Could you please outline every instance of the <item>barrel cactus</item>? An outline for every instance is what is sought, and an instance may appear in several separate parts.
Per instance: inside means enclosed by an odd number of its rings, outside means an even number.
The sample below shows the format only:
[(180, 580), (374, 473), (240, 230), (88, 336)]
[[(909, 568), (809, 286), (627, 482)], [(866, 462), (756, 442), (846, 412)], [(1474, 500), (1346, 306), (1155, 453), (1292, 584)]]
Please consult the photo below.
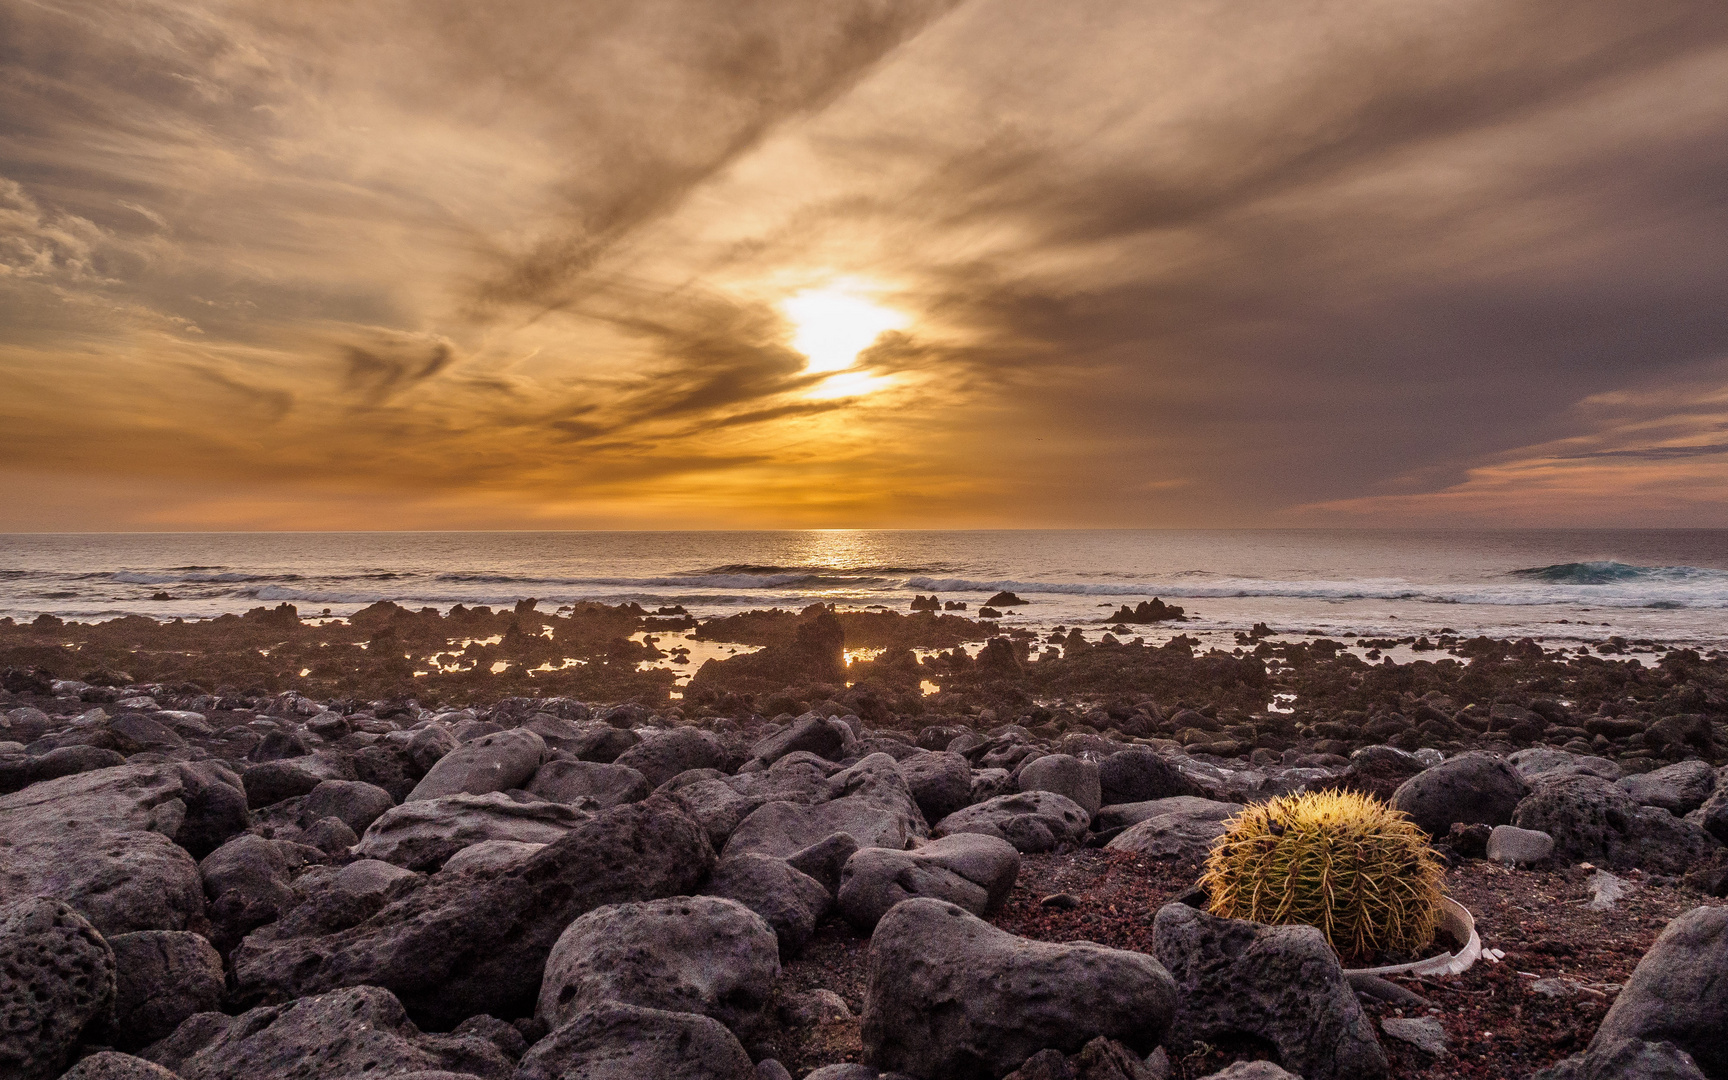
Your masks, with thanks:
[(1302, 923), (1319, 928), (1342, 958), (1361, 961), (1384, 954), (1414, 955), (1432, 943), (1440, 917), (1443, 869), (1420, 826), (1373, 797), (1350, 791), (1326, 791), (1287, 796), (1249, 807), (1228, 822), (1226, 834), (1212, 848), (1202, 880), (1212, 914), (1272, 924)]

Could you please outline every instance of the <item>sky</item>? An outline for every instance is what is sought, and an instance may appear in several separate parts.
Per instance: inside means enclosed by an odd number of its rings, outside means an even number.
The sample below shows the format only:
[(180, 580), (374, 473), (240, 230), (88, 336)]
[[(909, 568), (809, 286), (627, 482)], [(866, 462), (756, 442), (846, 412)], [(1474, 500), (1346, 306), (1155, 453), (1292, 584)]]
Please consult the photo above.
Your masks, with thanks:
[(584, 528), (1406, 526), (1728, 526), (1728, 8), (1717, 0), (824, 0), (342, 0), (212, 2), (0, 0), (0, 531)]

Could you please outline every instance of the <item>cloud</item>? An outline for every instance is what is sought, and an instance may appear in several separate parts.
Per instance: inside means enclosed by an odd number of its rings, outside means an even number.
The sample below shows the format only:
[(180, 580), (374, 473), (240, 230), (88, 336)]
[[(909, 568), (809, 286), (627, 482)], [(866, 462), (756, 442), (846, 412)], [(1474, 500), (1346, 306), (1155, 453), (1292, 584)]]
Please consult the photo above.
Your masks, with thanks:
[[(187, 521), (273, 522), (271, 491), (303, 521), (678, 525), (1166, 525), (1426, 521), (1717, 520), (1728, 346), (1728, 206), (1728, 9), (1688, 1), (1334, 0), (1272, 8), (1223, 3), (843, 2), (647, 0), (265, 4), (0, 0), (0, 367), (14, 463), (110, 494), (117, 476), (184, 490)], [(779, 304), (798, 290), (863, 279), (911, 321), (859, 355), (875, 393), (820, 401)]]

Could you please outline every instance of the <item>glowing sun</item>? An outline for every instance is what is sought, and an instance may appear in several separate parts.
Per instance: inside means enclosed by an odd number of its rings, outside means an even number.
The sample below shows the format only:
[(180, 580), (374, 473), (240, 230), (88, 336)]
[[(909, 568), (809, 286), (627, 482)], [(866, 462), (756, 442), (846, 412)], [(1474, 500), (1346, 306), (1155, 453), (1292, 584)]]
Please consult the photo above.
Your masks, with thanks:
[(782, 302), (782, 310), (795, 328), (791, 346), (808, 358), (806, 371), (814, 373), (843, 371), (853, 365), (859, 353), (870, 346), (884, 332), (903, 328), (911, 321), (902, 313), (875, 303), (852, 288), (837, 283), (828, 287), (800, 291)]

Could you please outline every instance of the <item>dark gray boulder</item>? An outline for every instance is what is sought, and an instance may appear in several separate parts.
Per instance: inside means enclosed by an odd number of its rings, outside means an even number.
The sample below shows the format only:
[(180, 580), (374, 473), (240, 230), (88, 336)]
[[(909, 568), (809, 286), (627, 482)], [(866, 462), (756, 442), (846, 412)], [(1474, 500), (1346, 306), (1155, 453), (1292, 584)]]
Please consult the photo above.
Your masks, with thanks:
[(869, 933), (892, 907), (911, 898), (926, 897), (950, 902), (980, 916), (991, 914), (1008, 898), (1020, 867), (1020, 854), (1003, 838), (973, 833), (957, 833), (906, 852), (866, 847), (850, 857), (843, 868), (837, 900), (841, 913), (859, 933)]
[(513, 1080), (646, 1080), (651, 1077), (684, 1080), (755, 1080), (757, 1071), (737, 1039), (724, 1025), (706, 1016), (647, 1008), (607, 1001), (583, 1013), (532, 1046), (520, 1062)]
[(1104, 845), (1107, 850), (1131, 852), (1158, 858), (1201, 860), (1206, 857), (1215, 841), (1227, 831), (1227, 822), (1216, 810), (1200, 809), (1166, 813), (1142, 820), (1123, 830)]
[(756, 1030), (780, 969), (776, 934), (762, 918), (737, 901), (713, 896), (688, 896), (599, 907), (575, 920), (559, 938), (548, 957), (535, 1015), (550, 1028), (556, 1028), (607, 1001), (710, 1017), (746, 1039)]
[(651, 791), (642, 773), (627, 766), (586, 761), (561, 759), (547, 762), (539, 769), (526, 789), (529, 793), (553, 802), (577, 804), (590, 799), (601, 809), (646, 799)]
[(225, 990), (222, 957), (204, 936), (184, 931), (141, 931), (109, 938), (114, 953), (116, 988), (112, 1022), (107, 1027), (108, 1042), (123, 1049), (139, 1049), (172, 1033), (185, 1019), (197, 1013), (217, 1010)]
[(1088, 843), (1097, 846), (1104, 845), (1129, 828), (1143, 821), (1171, 814), (1180, 814), (1195, 820), (1224, 820), (1240, 812), (1243, 808), (1241, 804), (1223, 802), (1192, 796), (1176, 796), (1168, 798), (1104, 806), (1091, 822)]
[(750, 748), (751, 758), (769, 765), (793, 752), (807, 752), (828, 760), (839, 759), (850, 734), (844, 726), (812, 711), (799, 717), (783, 730), (760, 739)]
[(896, 1070), (924, 1080), (993, 1080), (1016, 1068), (1034, 1052), (1048, 1047), (1072, 1053), (1099, 1035), (1122, 1041), (1141, 1054), (1158, 1044), (1175, 1010), (1175, 987), (1168, 972), (1152, 957), (1086, 943), (1058, 944), (1032, 941), (1001, 931), (954, 905), (931, 899), (912, 899), (896, 906), (879, 922), (871, 942), (862, 1031), (863, 1061), (877, 1069)]
[(797, 956), (809, 941), (818, 923), (833, 905), (833, 895), (823, 883), (793, 867), (785, 860), (765, 855), (750, 853), (724, 860), (717, 867), (703, 890), (704, 894), (737, 901), (759, 915), (776, 932), (781, 958), (788, 959)]
[(592, 815), (563, 803), (535, 801), (521, 802), (500, 791), (479, 795), (458, 794), (408, 801), (385, 812), (368, 827), (355, 849), (357, 854), (415, 870), (435, 870), (460, 850), (483, 841), (502, 840), (542, 844), (554, 842)]
[(914, 838), (905, 816), (861, 799), (844, 798), (812, 806), (778, 801), (765, 803), (747, 816), (730, 835), (722, 852), (725, 858), (752, 852), (787, 857), (836, 833), (848, 833), (862, 846), (902, 849)]
[(1514, 768), (1501, 758), (1484, 752), (1469, 752), (1447, 760), (1412, 777), (1397, 788), (1391, 802), (1393, 808), (1402, 811), (1432, 836), (1445, 836), (1454, 822), (1494, 825), (1511, 824), (1514, 811), (1530, 790)]
[(210, 901), (209, 917), (212, 924), (211, 941), (225, 955), (255, 928), (277, 920), (298, 902), (290, 883), (296, 872), (310, 862), (323, 861), (322, 852), (296, 844), (243, 833), (206, 857), (198, 868), (202, 876), (203, 890)]
[(730, 754), (714, 734), (695, 728), (681, 727), (652, 733), (618, 755), (614, 763), (634, 769), (644, 777), (651, 788), (656, 788), (680, 773), (693, 769), (712, 768), (727, 771)]
[(1724, 774), (1728, 774), (1728, 769), (1724, 769), (1718, 776), (1718, 784), (1712, 795), (1696, 810), (1687, 816), (1687, 820), (1699, 825), (1720, 842), (1728, 845), (1728, 782), (1724, 782)]
[(965, 758), (960, 754), (943, 751), (925, 751), (899, 759), (897, 765), (926, 821), (934, 823), (972, 803), (972, 772)]
[(474, 1014), (523, 1015), (534, 1006), (547, 956), (563, 930), (579, 916), (601, 905), (692, 894), (714, 866), (714, 853), (703, 830), (662, 796), (601, 812), (521, 864), (491, 879), (440, 875), (355, 926), (333, 934), (290, 936), (261, 932), (248, 939), (234, 956), (235, 983), (242, 1000), (289, 999), (338, 987), (365, 984), (385, 987), (398, 994), (409, 1013), (431, 1028), (445, 1029)]
[(1700, 807), (1711, 797), (1717, 786), (1717, 770), (1704, 761), (1690, 760), (1676, 763), (1651, 772), (1622, 778), (1617, 783), (1634, 801), (1642, 805), (1660, 807), (1680, 817)]
[(222, 1024), (208, 1024), (203, 1013), (186, 1021), (200, 1026), (199, 1035), (209, 1037), (201, 1046), (152, 1046), (144, 1055), (172, 1069), (183, 1080), (304, 1080), (315, 1077), (388, 1076), (425, 1071), (446, 1071), (491, 1080), (508, 1080), (513, 1062), (491, 1041), (476, 1034), (426, 1034), (409, 1020), (401, 1004), (389, 991), (373, 986), (357, 986), (282, 1004), (255, 1008)]
[(12, 1080), (47, 1080), (59, 1076), (86, 1027), (109, 1017), (115, 991), (115, 967), (112, 949), (92, 925), (62, 901), (41, 897), (0, 905), (0, 1074)]
[(833, 895), (837, 894), (844, 865), (860, 847), (858, 841), (848, 833), (841, 832), (831, 834), (785, 857), (787, 864), (818, 881)]
[(1708, 862), (1721, 845), (1697, 824), (1676, 818), (1666, 810), (1637, 804), (1621, 787), (1591, 774), (1560, 775), (1537, 783), (1536, 791), (1518, 805), (1513, 825), (1546, 833), (1554, 839), (1553, 859), (1568, 863), (1588, 860), (1617, 869), (1637, 867), (1657, 873), (1682, 874)]
[(409, 802), (462, 794), (479, 795), (519, 788), (528, 782), (545, 760), (547, 750), (543, 740), (531, 731), (516, 729), (489, 734), (460, 745), (439, 758), (404, 801)]
[(1070, 799), (1054, 792), (1033, 791), (997, 797), (961, 810), (938, 822), (933, 833), (939, 837), (962, 833), (979, 833), (1004, 839), (1021, 852), (1033, 853), (1051, 850), (1064, 843), (1079, 843), (1083, 838), (1090, 820), (1086, 811)]
[(582, 726), (576, 739), (566, 746), (566, 751), (581, 760), (612, 764), (623, 753), (640, 742), (641, 738), (632, 730), (616, 727), (603, 723), (594, 723)]
[(1100, 773), (1097, 763), (1064, 754), (1049, 754), (1023, 764), (1017, 775), (1018, 784), (1022, 792), (1047, 791), (1066, 796), (1080, 806), (1089, 816), (1099, 811), (1101, 796)]
[(219, 762), (130, 764), (45, 781), (0, 798), (0, 902), (38, 895), (53, 895), (68, 902), (105, 934), (147, 929), (183, 929), (201, 910), (196, 864), (186, 848), (202, 850), (246, 826), (245, 798), (236, 776)]
[(1220, 919), (1178, 902), (1161, 907), (1154, 920), (1154, 952), (1176, 980), (1178, 1002), (1168, 1041), (1173, 1053), (1182, 1053), (1195, 1043), (1230, 1035), (1248, 1035), (1267, 1040), (1275, 1046), (1283, 1063), (1307, 1080), (1367, 1080), (1387, 1075), (1388, 1062), (1369, 1019), (1343, 975), (1337, 956), (1318, 929), (1308, 926), (1270, 926), (1241, 920)]
[(302, 805), (301, 816), (304, 821), (311, 822), (330, 817), (337, 818), (357, 835), (364, 834), (368, 827), (396, 804), (388, 792), (374, 784), (352, 780), (324, 780), (315, 786)]
[(454, 734), (443, 723), (433, 722), (415, 731), (409, 736), (404, 748), (418, 775), (423, 777), (446, 755), (457, 748), (459, 744)]
[(1636, 967), (1597, 1031), (1586, 1057), (1623, 1041), (1670, 1042), (1690, 1055), (1706, 1077), (1728, 1076), (1728, 1045), (1722, 1037), (1728, 1026), (1728, 907), (1698, 907), (1672, 920)]
[(328, 780), (354, 780), (355, 773), (352, 765), (346, 758), (321, 752), (320, 754), (265, 762), (248, 766), (242, 775), (249, 806), (253, 809), (262, 809), (290, 799), (308, 795), (322, 782)]
[(1101, 805), (1106, 806), (1122, 803), (1134, 803), (1187, 795), (1198, 795), (1197, 791), (1175, 766), (1166, 761), (1149, 747), (1138, 747), (1109, 754), (1098, 763)]

